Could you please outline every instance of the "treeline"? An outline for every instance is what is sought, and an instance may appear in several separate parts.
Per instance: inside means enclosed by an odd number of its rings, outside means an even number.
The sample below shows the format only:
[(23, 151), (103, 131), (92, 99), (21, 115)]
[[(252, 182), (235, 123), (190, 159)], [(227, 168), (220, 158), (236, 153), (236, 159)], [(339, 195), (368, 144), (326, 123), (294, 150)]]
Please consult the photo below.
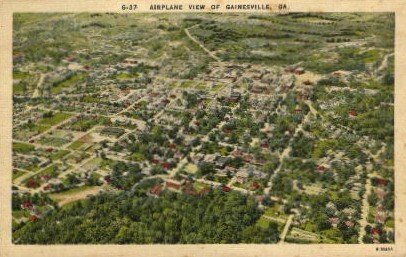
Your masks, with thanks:
[(234, 192), (225, 193), (215, 190), (202, 197), (194, 197), (176, 193), (166, 192), (159, 198), (149, 197), (134, 197), (125, 193), (115, 194), (102, 194), (96, 197), (92, 197), (83, 202), (78, 202), (68, 209), (62, 209), (47, 216), (37, 221), (28, 223), (13, 234), (13, 242), (20, 244), (53, 244), (68, 243), (73, 244), (84, 243), (103, 244), (110, 243), (119, 244), (184, 243), (192, 244), (201, 243), (273, 243), (280, 239), (276, 224), (272, 223), (267, 229), (257, 226), (256, 222), (261, 215), (253, 198)]

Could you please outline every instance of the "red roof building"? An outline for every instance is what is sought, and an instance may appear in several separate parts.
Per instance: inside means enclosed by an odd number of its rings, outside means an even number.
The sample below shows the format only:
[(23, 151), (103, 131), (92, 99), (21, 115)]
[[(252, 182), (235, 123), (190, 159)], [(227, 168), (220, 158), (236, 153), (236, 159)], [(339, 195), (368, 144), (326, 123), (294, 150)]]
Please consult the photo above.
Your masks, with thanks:
[(302, 83), (305, 85), (312, 85), (313, 83), (309, 80), (307, 80)]
[(231, 188), (225, 185), (222, 186), (222, 191), (225, 192), (230, 192), (231, 190)]
[(30, 218), (30, 220), (34, 222), (38, 220), (39, 219), (36, 215), (32, 215)]
[(318, 173), (324, 173), (327, 169), (325, 166), (321, 165), (319, 165), (316, 170), (317, 170)]
[(377, 179), (377, 184), (381, 186), (386, 186), (388, 183), (388, 181), (384, 179), (380, 178)]
[(354, 223), (352, 221), (348, 221), (348, 220), (344, 222), (347, 227), (350, 228), (354, 227)]
[(262, 142), (261, 147), (266, 149), (269, 148), (269, 144), (265, 142), (266, 143), (263, 143)]
[(379, 235), (381, 233), (380, 229), (376, 228), (372, 228), (371, 233), (374, 235)]
[(260, 188), (260, 186), (258, 182), (254, 181), (251, 186), (253, 190), (254, 189), (255, 190)]
[(162, 185), (160, 184), (159, 184), (155, 185), (155, 186), (151, 188), (150, 193), (151, 194), (158, 197), (161, 195), (162, 191)]
[(353, 119), (357, 117), (357, 112), (354, 110), (352, 110), (348, 113), (349, 117), (349, 118)]
[(179, 184), (167, 181), (166, 184), (166, 185), (168, 188), (172, 188), (178, 190), (181, 188), (181, 185)]
[(24, 201), (22, 205), (22, 208), (25, 209), (32, 209), (33, 205), (30, 201)]
[(162, 164), (162, 167), (165, 169), (170, 169), (171, 168), (171, 164), (166, 162)]

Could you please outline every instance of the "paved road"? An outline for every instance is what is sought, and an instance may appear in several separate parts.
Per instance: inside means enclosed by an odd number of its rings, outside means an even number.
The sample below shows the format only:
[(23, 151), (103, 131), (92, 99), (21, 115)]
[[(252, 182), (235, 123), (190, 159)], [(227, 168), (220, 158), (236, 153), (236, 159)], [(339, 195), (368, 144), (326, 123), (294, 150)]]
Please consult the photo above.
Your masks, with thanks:
[(294, 215), (292, 214), (290, 215), (289, 215), (288, 219), (283, 230), (283, 231), (280, 236), (280, 241), (277, 243), (282, 244), (283, 244), (286, 236), (288, 232), (292, 222)]
[(368, 173), (367, 181), (365, 187), (365, 192), (363, 196), (362, 202), (361, 213), (361, 218), (359, 222), (360, 224), (360, 231), (359, 235), (358, 240), (359, 243), (363, 243), (362, 240), (362, 239), (366, 232), (365, 231), (365, 226), (368, 225), (368, 221), (367, 220), (369, 209), (369, 205), (367, 197), (371, 192), (372, 188), (371, 183), (371, 181)]

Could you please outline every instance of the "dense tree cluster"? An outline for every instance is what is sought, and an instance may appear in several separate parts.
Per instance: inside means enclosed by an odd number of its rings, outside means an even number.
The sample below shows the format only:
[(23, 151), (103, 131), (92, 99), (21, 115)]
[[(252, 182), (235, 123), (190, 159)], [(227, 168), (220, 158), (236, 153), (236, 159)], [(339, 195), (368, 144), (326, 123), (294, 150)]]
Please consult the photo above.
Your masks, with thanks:
[(271, 224), (267, 230), (255, 224), (261, 214), (252, 197), (233, 192), (225, 193), (215, 190), (202, 197), (196, 197), (167, 192), (159, 198), (130, 196), (126, 193), (114, 194), (103, 194), (75, 204), (71, 207), (53, 213), (35, 222), (29, 222), (13, 234), (15, 243), (32, 244), (85, 243), (118, 243), (122, 244), (133, 243), (268, 243), (276, 242), (279, 236), (276, 224)]

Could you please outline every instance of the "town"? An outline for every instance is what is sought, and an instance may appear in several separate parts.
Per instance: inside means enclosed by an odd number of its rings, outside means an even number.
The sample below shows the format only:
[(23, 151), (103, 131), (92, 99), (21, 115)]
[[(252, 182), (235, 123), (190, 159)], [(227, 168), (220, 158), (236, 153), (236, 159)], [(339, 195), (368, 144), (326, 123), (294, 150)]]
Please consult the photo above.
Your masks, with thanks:
[[(393, 82), (393, 35), (394, 17), (387, 14), (291, 14), (287, 15), (205, 14), (193, 16), (186, 14), (139, 15), (95, 14), (18, 14), (15, 18), (13, 46), (13, 239), (15, 243), (42, 243), (38, 225), (48, 219), (57, 224), (65, 221), (55, 216), (97, 199), (115, 194), (152, 201), (181, 196), (197, 203), (211, 197), (242, 197), (255, 203), (255, 211), (246, 233), (254, 229), (277, 236), (270, 243), (394, 243), (393, 117), (394, 113)], [(176, 241), (174, 237), (164, 242), (207, 242), (180, 239)], [(157, 237), (150, 242), (165, 243)], [(35, 40), (30, 37), (31, 33), (38, 33)], [(245, 21), (236, 26), (236, 19)], [(120, 237), (119, 243), (128, 242)], [(30, 21), (39, 21), (42, 26)], [(263, 237), (258, 242), (267, 242)]]

